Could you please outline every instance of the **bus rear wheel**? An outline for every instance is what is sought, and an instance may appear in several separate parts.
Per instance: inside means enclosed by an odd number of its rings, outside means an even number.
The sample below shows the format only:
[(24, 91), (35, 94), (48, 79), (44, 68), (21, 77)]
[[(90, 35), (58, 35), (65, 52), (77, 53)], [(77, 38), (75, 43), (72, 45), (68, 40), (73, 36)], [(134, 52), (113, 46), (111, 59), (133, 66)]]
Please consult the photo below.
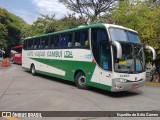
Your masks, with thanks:
[(36, 74), (35, 65), (33, 63), (31, 66), (31, 73), (34, 77)]
[(86, 82), (86, 77), (83, 72), (78, 72), (76, 75), (75, 80), (76, 86), (80, 89), (88, 89), (89, 88), (86, 84), (87, 80)]

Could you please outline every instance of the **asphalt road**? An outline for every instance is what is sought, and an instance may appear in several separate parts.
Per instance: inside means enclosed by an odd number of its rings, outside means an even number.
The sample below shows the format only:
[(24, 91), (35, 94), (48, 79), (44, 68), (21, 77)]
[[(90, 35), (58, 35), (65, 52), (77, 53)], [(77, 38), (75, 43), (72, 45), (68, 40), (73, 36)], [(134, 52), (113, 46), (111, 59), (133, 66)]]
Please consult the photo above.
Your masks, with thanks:
[[(8, 68), (0, 68), (0, 111), (160, 111), (160, 87), (155, 87), (145, 86), (141, 88), (135, 90), (124, 92), (117, 93), (113, 93), (93, 88), (89, 90), (83, 90), (76, 88), (75, 84), (71, 82), (66, 81), (41, 75), (36, 76), (32, 76), (30, 73), (23, 70), (20, 65), (12, 65)], [(96, 120), (105, 119), (107, 118), (92, 117), (94, 118), (85, 118), (81, 117), (79, 118), (68, 118), (75, 120), (85, 120), (91, 119)], [(121, 120), (123, 118), (113, 118), (109, 117), (107, 120), (117, 119)], [(142, 120), (151, 119), (149, 118), (144, 118), (143, 116)], [(157, 120), (160, 118), (153, 118), (153, 120)], [(64, 118), (55, 118), (58, 119), (66, 119)], [(52, 120), (54, 118), (47, 118)], [(20, 120), (23, 118), (18, 118)], [(26, 117), (22, 119), (27, 119)], [(134, 117), (130, 119), (135, 119)]]

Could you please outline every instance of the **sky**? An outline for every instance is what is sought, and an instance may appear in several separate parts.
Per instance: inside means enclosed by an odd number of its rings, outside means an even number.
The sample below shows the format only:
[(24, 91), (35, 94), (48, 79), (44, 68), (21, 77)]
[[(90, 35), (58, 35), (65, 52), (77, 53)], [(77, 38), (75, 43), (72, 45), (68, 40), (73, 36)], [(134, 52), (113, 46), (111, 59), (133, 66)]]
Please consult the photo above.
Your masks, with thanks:
[(0, 7), (3, 8), (4, 8), (10, 12), (18, 16), (28, 23), (31, 24), (35, 21), (36, 21), (39, 16), (40, 18), (40, 14), (44, 14), (53, 15), (55, 14), (57, 19), (64, 17), (67, 13), (71, 13), (62, 3), (58, 3), (58, 0), (0, 0)]

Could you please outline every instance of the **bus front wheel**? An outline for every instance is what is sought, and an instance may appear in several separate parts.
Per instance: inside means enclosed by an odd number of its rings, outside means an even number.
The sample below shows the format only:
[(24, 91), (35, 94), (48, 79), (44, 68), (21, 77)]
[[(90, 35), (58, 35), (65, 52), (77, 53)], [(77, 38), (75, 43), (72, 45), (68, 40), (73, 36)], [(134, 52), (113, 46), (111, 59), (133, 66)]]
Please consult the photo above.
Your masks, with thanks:
[(75, 80), (76, 86), (80, 89), (88, 89), (89, 88), (86, 84), (87, 80), (86, 82), (86, 77), (83, 72), (78, 72), (76, 75)]
[(31, 72), (34, 77), (36, 74), (35, 65), (33, 63), (31, 66)]

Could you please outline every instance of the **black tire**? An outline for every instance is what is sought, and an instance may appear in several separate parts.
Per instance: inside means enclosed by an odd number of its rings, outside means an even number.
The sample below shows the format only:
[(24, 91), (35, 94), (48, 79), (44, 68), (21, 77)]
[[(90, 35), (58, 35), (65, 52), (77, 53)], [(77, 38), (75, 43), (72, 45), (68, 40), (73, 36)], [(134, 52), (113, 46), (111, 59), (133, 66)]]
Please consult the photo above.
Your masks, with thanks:
[(87, 83), (86, 78), (86, 77), (83, 72), (78, 72), (76, 75), (75, 80), (76, 86), (80, 89), (89, 89), (89, 86), (86, 85), (86, 81)]
[(36, 74), (35, 65), (33, 63), (31, 66), (31, 73), (34, 77)]

